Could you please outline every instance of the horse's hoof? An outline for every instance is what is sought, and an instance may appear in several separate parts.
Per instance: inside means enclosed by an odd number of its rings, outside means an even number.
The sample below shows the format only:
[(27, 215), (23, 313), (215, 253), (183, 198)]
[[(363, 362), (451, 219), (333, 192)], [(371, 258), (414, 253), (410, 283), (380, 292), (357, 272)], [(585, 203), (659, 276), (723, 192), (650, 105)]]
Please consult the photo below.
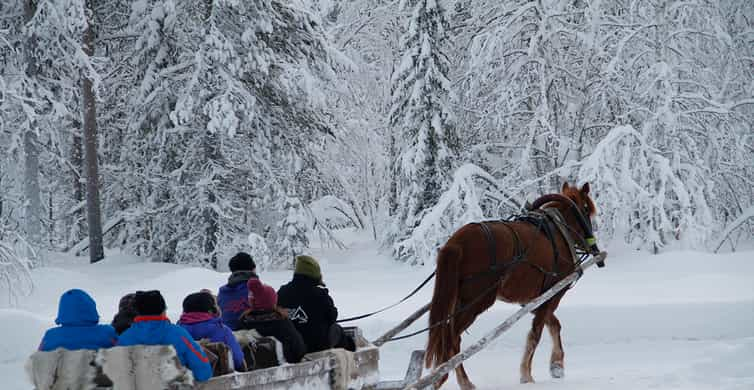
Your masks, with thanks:
[(532, 383), (532, 384), (536, 382), (534, 380), (532, 376), (528, 377), (521, 377), (520, 382), (521, 384)]
[(550, 370), (552, 378), (554, 378), (558, 379), (563, 378), (565, 374), (564, 372), (564, 368), (561, 363), (551, 363)]

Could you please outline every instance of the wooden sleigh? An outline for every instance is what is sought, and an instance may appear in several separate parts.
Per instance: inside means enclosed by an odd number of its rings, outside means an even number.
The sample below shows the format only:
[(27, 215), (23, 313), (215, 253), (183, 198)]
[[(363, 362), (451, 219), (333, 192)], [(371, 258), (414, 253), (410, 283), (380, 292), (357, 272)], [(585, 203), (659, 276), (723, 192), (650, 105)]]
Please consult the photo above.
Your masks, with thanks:
[(295, 388), (302, 389), (367, 390), (375, 388), (379, 378), (378, 366), (379, 360), (378, 348), (365, 339), (358, 328), (346, 328), (346, 332), (354, 337), (358, 349), (354, 352), (336, 349), (307, 354), (300, 363), (292, 364), (285, 363), (280, 342), (271, 337), (262, 337), (252, 331), (235, 332), (246, 354), (253, 354), (256, 365), (251, 371), (226, 373), (231, 366), (229, 350), (224, 344), (212, 343), (202, 343), (210, 358), (216, 376), (205, 382), (195, 382), (192, 373), (181, 365), (172, 346), (147, 346), (115, 347), (106, 349), (69, 351), (61, 349), (49, 352), (35, 352), (26, 364), (27, 373), (36, 390), (79, 390), (83, 389), (100, 390), (186, 390), (190, 389), (201, 390), (278, 390)]

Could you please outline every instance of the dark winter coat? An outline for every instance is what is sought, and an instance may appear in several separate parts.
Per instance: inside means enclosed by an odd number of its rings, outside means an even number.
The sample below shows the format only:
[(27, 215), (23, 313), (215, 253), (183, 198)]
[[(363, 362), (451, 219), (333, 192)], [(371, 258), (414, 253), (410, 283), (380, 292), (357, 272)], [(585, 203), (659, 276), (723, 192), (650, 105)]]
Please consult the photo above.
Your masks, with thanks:
[(242, 313), (250, 309), (248, 301), (248, 296), (247, 281), (252, 277), (259, 277), (251, 271), (236, 271), (230, 275), (227, 285), (220, 287), (217, 299), (218, 305), (222, 313), (222, 319), (225, 324), (234, 331), (239, 329), (238, 320)]
[(274, 311), (247, 311), (241, 317), (239, 321), (240, 329), (254, 329), (261, 335), (275, 338), (282, 343), (284, 356), (287, 362), (292, 363), (299, 363), (307, 351), (306, 346), (301, 335), (296, 329), (293, 323), (288, 319), (283, 317), (278, 313)]
[(278, 306), (289, 309), (289, 317), (303, 338), (309, 352), (315, 352), (331, 348), (331, 343), (329, 334), (331, 326), (336, 322), (338, 312), (327, 289), (320, 281), (304, 275), (294, 274), (292, 281), (280, 288), (278, 292)]
[(199, 381), (205, 381), (212, 376), (212, 368), (207, 357), (201, 348), (184, 328), (170, 323), (169, 319), (164, 316), (138, 316), (134, 320), (132, 325), (118, 339), (118, 346), (149, 345), (172, 345), (176, 350), (180, 362), (191, 370), (195, 379)]
[(60, 326), (47, 330), (39, 346), (39, 351), (50, 351), (60, 348), (71, 350), (108, 348), (113, 346), (117, 341), (118, 336), (112, 326), (106, 325), (98, 325), (99, 317), (94, 300), (85, 292), (81, 290), (76, 289), (65, 292), (61, 297), (55, 323)]
[(187, 330), (194, 340), (208, 339), (212, 342), (220, 342), (225, 344), (231, 349), (233, 358), (235, 371), (244, 371), (245, 367), (243, 353), (239, 344), (229, 327), (223, 324), (222, 320), (210, 313), (200, 312), (183, 313), (177, 324)]

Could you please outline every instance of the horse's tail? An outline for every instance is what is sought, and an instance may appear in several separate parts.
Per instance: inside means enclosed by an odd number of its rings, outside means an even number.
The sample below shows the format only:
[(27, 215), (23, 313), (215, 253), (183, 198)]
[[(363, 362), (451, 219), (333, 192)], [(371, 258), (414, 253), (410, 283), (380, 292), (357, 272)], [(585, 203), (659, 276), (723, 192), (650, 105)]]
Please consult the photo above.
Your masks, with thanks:
[(451, 357), (453, 341), (452, 319), (448, 321), (449, 316), (454, 312), (458, 297), (458, 270), (462, 252), (459, 246), (448, 243), (438, 253), (436, 270), (435, 285), (430, 307), (429, 322), (430, 326), (427, 349), (425, 356), (425, 364), (428, 368), (445, 362)]

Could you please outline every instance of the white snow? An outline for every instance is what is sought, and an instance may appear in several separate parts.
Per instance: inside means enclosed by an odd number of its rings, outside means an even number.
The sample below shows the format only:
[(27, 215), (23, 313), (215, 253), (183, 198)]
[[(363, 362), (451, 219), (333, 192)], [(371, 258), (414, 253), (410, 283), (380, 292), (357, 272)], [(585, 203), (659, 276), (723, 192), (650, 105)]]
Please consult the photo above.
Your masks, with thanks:
[[(534, 360), (534, 376), (538, 383), (531, 385), (518, 385), (518, 366), (530, 320), (526, 318), (466, 364), (470, 377), (480, 389), (647, 389), (754, 389), (754, 286), (750, 279), (754, 272), (754, 251), (720, 254), (685, 251), (652, 255), (623, 248), (608, 246), (607, 268), (590, 270), (565, 297), (557, 313), (563, 326), (563, 339), (566, 356), (565, 379), (550, 379), (548, 359), (551, 345), (546, 331)], [(169, 318), (178, 319), (183, 296), (203, 288), (216, 289), (225, 282), (228, 274), (203, 269), (159, 263), (146, 263), (137, 258), (117, 253), (108, 253), (107, 260), (95, 265), (87, 265), (84, 258), (72, 261), (69, 257), (32, 271), (35, 288), (31, 296), (21, 299), (16, 309), (0, 309), (0, 376), (4, 379), (2, 389), (30, 389), (22, 367), (26, 359), (36, 348), (46, 328), (53, 326), (59, 295), (68, 288), (83, 288), (97, 300), (102, 322), (110, 322), (122, 294), (139, 289), (160, 289), (167, 299)], [(312, 249), (311, 253), (320, 260), (326, 282), (343, 317), (361, 314), (397, 301), (419, 284), (432, 270), (432, 266), (416, 267), (395, 263), (379, 253), (367, 234), (339, 231), (338, 236), (350, 249), (344, 250), (330, 248)], [(403, 377), (411, 350), (423, 348), (426, 335), (388, 344), (381, 348), (380, 370), (383, 380)], [(369, 339), (375, 338), (430, 299), (432, 283), (415, 297), (388, 312), (357, 322)], [(482, 315), (463, 338), (468, 345), (517, 310), (517, 306), (499, 303)], [(290, 279), (290, 271), (264, 272), (260, 275), (269, 285), (278, 286)], [(452, 376), (444, 389), (457, 389)], [(411, 329), (426, 326), (425, 317)]]

